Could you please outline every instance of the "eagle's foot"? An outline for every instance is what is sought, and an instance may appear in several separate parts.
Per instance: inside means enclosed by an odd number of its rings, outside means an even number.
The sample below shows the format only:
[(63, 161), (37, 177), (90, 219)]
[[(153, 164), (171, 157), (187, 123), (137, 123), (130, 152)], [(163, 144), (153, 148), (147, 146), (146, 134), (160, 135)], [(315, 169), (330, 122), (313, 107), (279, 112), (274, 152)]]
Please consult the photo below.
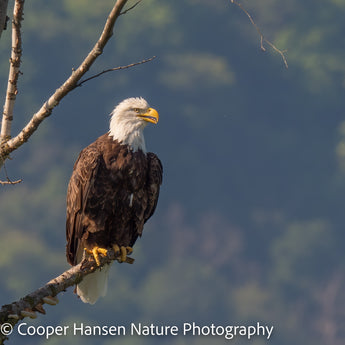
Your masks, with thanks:
[(129, 246), (126, 247), (127, 253), (127, 255), (129, 255), (133, 252), (133, 248)]
[(90, 254), (92, 254), (96, 262), (97, 266), (100, 266), (100, 262), (99, 255), (107, 256), (107, 249), (96, 246), (91, 250), (89, 250), (85, 248), (85, 251)]
[(116, 245), (118, 244), (114, 244), (113, 247), (116, 257), (119, 257), (119, 262), (126, 262), (128, 258), (127, 259), (127, 255), (130, 255), (133, 251), (132, 247), (127, 246), (127, 247)]

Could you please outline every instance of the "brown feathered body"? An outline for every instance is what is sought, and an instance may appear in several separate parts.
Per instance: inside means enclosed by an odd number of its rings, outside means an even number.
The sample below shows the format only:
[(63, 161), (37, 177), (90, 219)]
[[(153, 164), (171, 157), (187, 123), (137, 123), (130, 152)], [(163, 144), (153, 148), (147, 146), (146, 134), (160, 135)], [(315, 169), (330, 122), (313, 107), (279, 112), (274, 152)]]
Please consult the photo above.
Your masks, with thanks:
[(115, 140), (108, 134), (104, 134), (93, 143), (82, 150), (75, 164), (72, 176), (69, 183), (67, 195), (67, 215), (66, 226), (67, 248), (67, 258), (70, 265), (75, 265), (80, 261), (84, 248), (91, 249), (95, 246), (106, 248), (110, 247), (114, 244), (121, 246), (133, 246), (138, 237), (142, 234), (144, 224), (152, 215), (157, 205), (159, 190), (162, 180), (162, 164), (156, 155), (152, 153), (146, 153), (141, 150), (133, 151), (129, 145), (124, 145)]

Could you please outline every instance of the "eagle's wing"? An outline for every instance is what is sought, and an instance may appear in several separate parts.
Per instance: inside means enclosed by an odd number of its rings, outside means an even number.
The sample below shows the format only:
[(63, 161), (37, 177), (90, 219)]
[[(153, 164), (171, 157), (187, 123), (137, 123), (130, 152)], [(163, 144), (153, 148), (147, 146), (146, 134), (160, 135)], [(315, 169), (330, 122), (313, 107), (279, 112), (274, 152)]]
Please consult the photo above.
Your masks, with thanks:
[(147, 155), (149, 166), (148, 190), (148, 202), (146, 210), (144, 214), (144, 221), (146, 222), (153, 214), (156, 208), (159, 196), (160, 186), (162, 183), (163, 168), (161, 162), (157, 156), (153, 153), (149, 152)]
[(66, 250), (67, 261), (72, 265), (77, 264), (77, 253), (79, 244), (84, 233), (83, 218), (86, 205), (90, 191), (93, 187), (100, 163), (102, 158), (96, 148), (89, 146), (81, 152), (74, 166), (73, 172), (68, 186), (67, 195), (67, 206), (66, 229), (66, 237), (67, 241)]

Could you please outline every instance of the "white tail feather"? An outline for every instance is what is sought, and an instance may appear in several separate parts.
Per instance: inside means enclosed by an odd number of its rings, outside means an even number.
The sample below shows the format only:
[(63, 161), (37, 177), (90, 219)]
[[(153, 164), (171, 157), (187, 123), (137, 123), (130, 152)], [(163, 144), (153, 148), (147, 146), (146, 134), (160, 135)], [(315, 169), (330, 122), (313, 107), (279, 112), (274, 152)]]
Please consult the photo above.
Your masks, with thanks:
[(93, 304), (97, 301), (99, 297), (104, 297), (107, 292), (108, 274), (110, 266), (111, 265), (107, 264), (100, 269), (88, 275), (77, 285), (77, 293), (80, 297), (83, 302)]

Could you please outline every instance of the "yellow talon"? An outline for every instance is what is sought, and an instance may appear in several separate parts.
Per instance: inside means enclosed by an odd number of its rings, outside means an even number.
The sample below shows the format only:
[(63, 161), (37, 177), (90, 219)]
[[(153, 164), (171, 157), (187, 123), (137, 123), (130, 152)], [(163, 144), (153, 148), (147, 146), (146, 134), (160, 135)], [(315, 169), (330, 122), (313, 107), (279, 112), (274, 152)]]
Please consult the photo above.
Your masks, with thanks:
[(123, 246), (121, 246), (120, 249), (121, 253), (120, 258), (121, 256), (121, 262), (125, 262), (127, 257), (127, 251), (125, 247)]
[(118, 256), (120, 252), (120, 247), (116, 244), (114, 244), (113, 247), (114, 253), (115, 251), (115, 256)]
[(100, 266), (100, 261), (99, 256), (100, 254), (106, 256), (107, 254), (107, 249), (95, 246), (92, 250), (90, 250), (84, 249), (90, 254), (92, 254), (96, 262), (97, 266)]
[(119, 244), (115, 244), (111, 247), (113, 247), (115, 254), (116, 257), (119, 258), (119, 262), (127, 262), (127, 255), (130, 255), (133, 251), (133, 249), (131, 247), (127, 246), (128, 247), (122, 246), (117, 245)]

